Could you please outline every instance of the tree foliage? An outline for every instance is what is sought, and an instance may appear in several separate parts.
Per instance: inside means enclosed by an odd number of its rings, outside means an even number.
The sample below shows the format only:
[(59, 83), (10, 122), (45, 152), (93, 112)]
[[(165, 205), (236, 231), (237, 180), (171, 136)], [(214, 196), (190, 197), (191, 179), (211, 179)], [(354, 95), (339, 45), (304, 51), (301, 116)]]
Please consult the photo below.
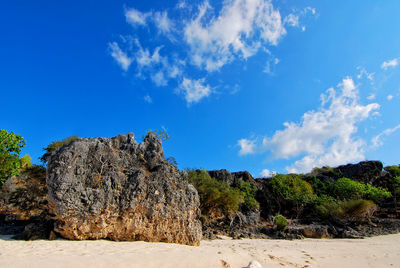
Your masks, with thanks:
[(202, 214), (207, 216), (220, 210), (221, 211), (226, 214), (232, 214), (238, 212), (239, 206), (243, 201), (243, 195), (238, 188), (231, 187), (225, 182), (219, 181), (215, 178), (211, 178), (209, 174), (204, 169), (199, 171), (189, 171), (188, 174), (189, 178), (189, 182), (194, 185), (198, 192), (200, 197), (200, 207)]
[[(170, 139), (170, 137), (166, 130), (164, 128), (160, 130), (157, 129), (153, 130), (148, 130), (147, 134), (152, 133), (159, 139), (163, 142), (169, 139)], [(143, 139), (144, 141), (144, 136)]]
[(247, 210), (258, 209), (259, 209), (260, 204), (258, 202), (255, 198), (256, 193), (257, 191), (257, 187), (253, 185), (248, 181), (246, 181), (240, 180), (239, 183), (238, 187), (241, 192), (243, 195), (243, 205)]
[(294, 209), (298, 217), (306, 206), (312, 203), (316, 198), (312, 186), (307, 182), (302, 179), (299, 175), (293, 174), (284, 175), (282, 174), (278, 174), (272, 178), (269, 182), (271, 188), (276, 198), (278, 203), (286, 208)]
[(0, 185), (6, 181), (9, 178), (13, 176), (19, 175), (22, 165), (22, 163), (19, 157), (22, 148), (25, 146), (26, 142), (22, 136), (5, 130), (0, 130)]
[(371, 200), (375, 202), (378, 202), (386, 198), (391, 197), (391, 193), (385, 189), (380, 187), (375, 187), (367, 183), (364, 183), (352, 180), (348, 178), (339, 178), (334, 185), (334, 192), (337, 197), (342, 200), (347, 200), (366, 199)]

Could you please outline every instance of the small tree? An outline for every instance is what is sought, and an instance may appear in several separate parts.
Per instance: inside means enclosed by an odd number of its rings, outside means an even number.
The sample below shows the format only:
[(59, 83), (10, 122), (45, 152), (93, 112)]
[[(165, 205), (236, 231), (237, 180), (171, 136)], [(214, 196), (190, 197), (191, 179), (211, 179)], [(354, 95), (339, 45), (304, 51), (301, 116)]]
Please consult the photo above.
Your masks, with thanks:
[(21, 168), (22, 164), (19, 155), (22, 149), (26, 143), (24, 139), (21, 135), (15, 134), (13, 132), (9, 132), (5, 130), (0, 130), (0, 186), (9, 178), (13, 176), (19, 175)]
[(284, 204), (287, 206), (292, 206), (295, 210), (297, 214), (298, 218), (305, 207), (316, 199), (316, 195), (314, 194), (312, 186), (307, 182), (301, 179), (299, 175), (291, 174), (285, 175), (279, 174), (270, 179), (269, 183), (277, 200), (278, 204)]
[[(159, 139), (163, 142), (169, 139), (170, 137), (166, 130), (164, 128), (160, 130), (155, 129), (157, 130), (148, 130), (147, 134), (152, 133)], [(143, 141), (145, 137), (142, 137), (142, 139)]]
[(48, 162), (52, 154), (54, 153), (64, 146), (69, 144), (78, 139), (80, 138), (77, 136), (71, 136), (62, 140), (53, 142), (45, 148), (42, 149), (46, 152), (39, 158), (45, 165)]

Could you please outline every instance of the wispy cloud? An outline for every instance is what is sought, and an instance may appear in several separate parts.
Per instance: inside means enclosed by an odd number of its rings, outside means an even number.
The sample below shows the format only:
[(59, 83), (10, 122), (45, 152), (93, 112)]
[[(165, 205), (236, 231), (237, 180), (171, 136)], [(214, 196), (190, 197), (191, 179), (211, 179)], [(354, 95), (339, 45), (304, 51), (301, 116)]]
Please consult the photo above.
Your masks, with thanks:
[(167, 11), (163, 11), (165, 12), (156, 12), (154, 15), (154, 19), (156, 27), (158, 27), (159, 31), (162, 33), (167, 35), (171, 33), (171, 32), (174, 28), (174, 22), (169, 19)]
[(396, 67), (399, 63), (398, 58), (394, 58), (394, 59), (386, 61), (383, 62), (381, 66), (381, 67), (383, 70), (387, 70), (387, 69)]
[(392, 134), (398, 130), (400, 129), (400, 125), (394, 126), (396, 127), (386, 129), (380, 133), (376, 136), (371, 139), (372, 145), (375, 148), (379, 147), (383, 145), (383, 141), (382, 140), (384, 136), (388, 136)]
[(109, 43), (109, 46), (111, 53), (110, 52), (111, 55), (116, 61), (124, 71), (127, 71), (129, 68), (133, 60), (133, 59), (129, 57), (126, 53), (121, 50), (119, 46), (116, 42), (111, 42), (113, 43)]
[(146, 21), (149, 16), (151, 16), (151, 12), (145, 13), (140, 12), (140, 11), (133, 8), (131, 8), (125, 11), (125, 13), (126, 21), (132, 25), (132, 26), (141, 25), (146, 25)]
[(393, 95), (388, 95), (387, 98), (388, 101), (391, 101), (393, 99)]
[(154, 101), (152, 99), (148, 94), (144, 96), (144, 101), (150, 104)]
[(299, 25), (299, 16), (292, 14), (290, 14), (284, 18), (284, 23), (290, 26), (294, 27), (298, 27)]
[[(174, 12), (166, 10), (155, 10), (144, 12), (134, 8), (125, 9), (125, 20), (138, 31), (138, 27), (145, 28), (151, 37), (145, 41), (134, 34), (129, 37), (133, 41), (131, 46), (124, 50), (123, 43), (111, 42), (112, 55), (126, 72), (132, 63), (136, 63), (137, 70), (136, 75), (142, 78), (149, 79), (157, 86), (167, 86), (170, 80), (174, 80), (181, 92), (185, 92), (185, 100), (189, 103), (196, 103), (211, 93), (211, 87), (207, 81), (208, 73), (219, 72), (226, 65), (238, 60), (245, 62), (248, 58), (260, 53), (266, 53), (272, 60), (269, 67), (265, 67), (264, 72), (272, 74), (272, 65), (276, 65), (278, 61), (267, 48), (277, 46), (279, 42), (287, 33), (285, 25), (298, 27), (300, 19), (308, 13), (315, 14), (315, 9), (307, 7), (300, 12), (288, 14), (283, 18), (280, 12), (270, 0), (235, 0), (223, 1), (221, 6), (218, 10), (206, 0), (197, 5), (181, 0), (174, 6)], [(196, 72), (189, 68), (197, 68)], [(169, 14), (176, 14), (172, 18)], [(161, 39), (167, 37), (168, 41)], [(199, 87), (200, 84), (208, 86)], [(197, 73), (195, 78), (192, 74)], [(142, 44), (147, 44), (143, 48)]]
[[(359, 92), (352, 78), (347, 77), (338, 85), (339, 91), (332, 88), (328, 89), (325, 94), (321, 94), (321, 105), (317, 111), (312, 110), (304, 113), (300, 122), (284, 122), (284, 130), (277, 130), (272, 137), (267, 137), (263, 138), (262, 144), (258, 144), (259, 150), (269, 151), (277, 159), (290, 159), (296, 157), (302, 156), (302, 158), (296, 161), (291, 165), (286, 168), (288, 172), (305, 172), (311, 170), (314, 166), (333, 165), (337, 165), (364, 159), (364, 149), (365, 143), (362, 139), (355, 137), (357, 130), (357, 124), (368, 118), (375, 110), (379, 109), (380, 105), (376, 103), (372, 103), (365, 105), (359, 104)], [(251, 152), (253, 153), (257, 151), (254, 144)]]
[(358, 79), (363, 79), (361, 78), (365, 77), (372, 82), (374, 82), (374, 77), (375, 73), (369, 73), (364, 67), (358, 66), (357, 68), (360, 72), (357, 76)]
[(204, 98), (209, 96), (211, 93), (211, 89), (209, 85), (205, 83), (205, 79), (194, 80), (184, 77), (178, 88), (177, 92), (179, 93), (183, 93), (186, 100), (188, 104), (196, 103), (197, 102)]

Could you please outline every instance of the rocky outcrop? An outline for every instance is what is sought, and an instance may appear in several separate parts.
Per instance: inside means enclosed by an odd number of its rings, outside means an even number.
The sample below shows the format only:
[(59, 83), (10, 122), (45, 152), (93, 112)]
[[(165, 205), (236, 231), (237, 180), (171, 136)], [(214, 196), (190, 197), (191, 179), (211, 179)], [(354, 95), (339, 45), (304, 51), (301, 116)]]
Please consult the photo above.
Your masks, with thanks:
[(288, 232), (289, 233), (293, 234), (297, 234), (307, 238), (332, 238), (332, 237), (329, 233), (328, 229), (329, 227), (325, 225), (310, 224), (308, 225), (303, 225), (293, 226), (289, 227)]
[(104, 138), (80, 139), (62, 148), (50, 158), (47, 169), (47, 184), (49, 192), (49, 200), (53, 211), (56, 216), (55, 231), (67, 239), (81, 240), (86, 239), (139, 240), (155, 242), (159, 241), (164, 242), (192, 245), (198, 245), (201, 238), (201, 224), (199, 220), (199, 198), (197, 192), (192, 185), (188, 184), (183, 174), (165, 160), (161, 142), (153, 133), (149, 133), (145, 138), (143, 143), (139, 144), (134, 140), (134, 134), (120, 135), (111, 139)]
[(222, 170), (213, 170), (207, 171), (211, 177), (212, 177), (220, 181), (223, 181), (227, 183), (231, 186), (235, 186), (238, 185), (239, 181), (241, 180), (246, 182), (247, 181), (255, 185), (257, 183), (256, 182), (249, 172), (245, 171), (235, 172), (230, 172), (225, 169), (220, 169)]
[(380, 178), (382, 173), (383, 165), (380, 161), (363, 161), (356, 164), (349, 164), (336, 167), (334, 171), (338, 173), (338, 178), (344, 177), (363, 182), (373, 184)]

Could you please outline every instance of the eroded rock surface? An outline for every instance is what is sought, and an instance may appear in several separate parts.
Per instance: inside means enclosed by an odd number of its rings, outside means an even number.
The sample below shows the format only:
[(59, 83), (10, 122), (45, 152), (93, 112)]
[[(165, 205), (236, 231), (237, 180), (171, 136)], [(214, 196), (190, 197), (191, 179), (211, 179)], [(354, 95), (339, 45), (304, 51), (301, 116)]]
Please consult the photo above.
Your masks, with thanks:
[(188, 184), (183, 174), (165, 160), (161, 142), (153, 133), (149, 133), (140, 145), (135, 141), (133, 133), (126, 135), (120, 135), (111, 139), (104, 138), (80, 139), (63, 148), (50, 158), (47, 170), (47, 182), (49, 193), (49, 201), (57, 218), (54, 230), (67, 239), (81, 240), (86, 239), (137, 240), (156, 242), (158, 241), (191, 245), (198, 245), (201, 238), (201, 224), (199, 220), (199, 198), (197, 192), (192, 185)]

